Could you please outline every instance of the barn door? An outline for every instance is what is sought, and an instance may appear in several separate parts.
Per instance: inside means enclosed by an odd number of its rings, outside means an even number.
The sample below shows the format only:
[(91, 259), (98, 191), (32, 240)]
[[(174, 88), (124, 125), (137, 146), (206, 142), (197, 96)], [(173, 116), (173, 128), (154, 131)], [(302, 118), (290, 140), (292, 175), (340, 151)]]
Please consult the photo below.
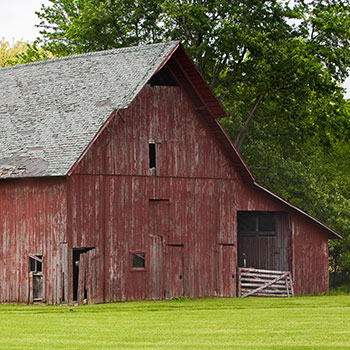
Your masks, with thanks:
[(287, 213), (279, 212), (238, 212), (238, 267), (250, 267), (258, 269), (285, 271), (290, 270), (291, 262), (291, 255), (288, 248), (290, 246), (291, 232), (290, 218)]
[(164, 286), (164, 264), (163, 260), (164, 254), (164, 242), (169, 232), (170, 214), (170, 203), (168, 199), (149, 199), (149, 226), (150, 248), (150, 293), (152, 299), (162, 299), (165, 297)]
[(175, 297), (179, 297), (184, 295), (184, 278), (183, 249), (183, 245), (167, 245), (166, 264), (166, 270), (165, 272), (166, 276), (165, 280), (166, 280), (165, 292), (166, 298), (170, 299)]
[(217, 295), (223, 297), (231, 297), (235, 296), (236, 291), (235, 266), (235, 250), (233, 244), (220, 244), (217, 246), (216, 257), (216, 264), (217, 288)]
[(151, 236), (150, 259), (151, 289), (151, 299), (161, 299), (163, 296), (163, 279), (162, 281), (163, 273), (162, 275), (163, 267), (163, 240), (161, 236), (157, 236), (153, 235), (155, 236)]
[(78, 302), (78, 304), (89, 303), (93, 303), (97, 296), (96, 266), (95, 248), (83, 248), (81, 249), (73, 249), (73, 300)]
[(29, 257), (29, 302), (31, 303), (37, 301), (42, 301), (43, 297), (43, 259), (42, 255), (38, 255), (30, 254)]
[(97, 268), (97, 262), (96, 251), (97, 250), (93, 249), (85, 253), (86, 255), (86, 282), (87, 300), (88, 304), (91, 304), (97, 302), (98, 294), (98, 286), (97, 281), (98, 283), (96, 276), (98, 275)]

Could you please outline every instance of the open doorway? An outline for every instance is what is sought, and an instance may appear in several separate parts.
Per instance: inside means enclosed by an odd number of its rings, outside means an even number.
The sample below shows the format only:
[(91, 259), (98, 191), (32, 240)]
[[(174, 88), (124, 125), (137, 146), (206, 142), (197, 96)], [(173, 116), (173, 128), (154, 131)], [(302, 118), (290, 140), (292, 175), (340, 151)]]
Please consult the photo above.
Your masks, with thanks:
[(280, 212), (258, 211), (240, 211), (237, 213), (238, 227), (238, 267), (249, 267), (257, 269), (261, 269), (283, 271), (290, 271), (291, 265), (291, 255), (290, 251), (291, 241), (291, 231), (290, 218), (288, 213)]
[(43, 297), (43, 256), (40, 254), (30, 254), (29, 257), (29, 273), (32, 280), (32, 286), (30, 287), (31, 291), (30, 290), (31, 298), (31, 302), (38, 302), (42, 301)]
[(77, 301), (80, 303), (88, 298), (88, 285), (87, 280), (89, 272), (88, 266), (89, 262), (89, 251), (93, 252), (95, 249), (93, 246), (88, 248), (74, 248), (73, 251), (73, 301)]

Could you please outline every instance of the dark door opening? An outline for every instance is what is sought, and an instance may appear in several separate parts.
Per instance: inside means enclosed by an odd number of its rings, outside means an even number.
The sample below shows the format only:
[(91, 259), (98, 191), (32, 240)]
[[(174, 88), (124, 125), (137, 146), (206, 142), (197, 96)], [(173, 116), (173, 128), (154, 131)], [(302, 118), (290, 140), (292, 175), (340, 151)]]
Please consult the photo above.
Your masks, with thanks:
[(80, 299), (87, 299), (88, 295), (86, 279), (87, 275), (85, 260), (85, 254), (91, 250), (96, 249), (92, 247), (90, 248), (74, 248), (73, 251), (73, 301), (77, 301)]
[(282, 271), (289, 271), (291, 266), (289, 248), (291, 241), (291, 231), (290, 218), (288, 213), (280, 212), (252, 211), (240, 211), (237, 213), (238, 227), (238, 266), (251, 268)]
[(31, 254), (33, 255), (29, 255), (29, 272), (32, 276), (32, 301), (34, 302), (38, 301), (42, 301), (43, 297), (43, 256), (41, 255), (35, 255)]

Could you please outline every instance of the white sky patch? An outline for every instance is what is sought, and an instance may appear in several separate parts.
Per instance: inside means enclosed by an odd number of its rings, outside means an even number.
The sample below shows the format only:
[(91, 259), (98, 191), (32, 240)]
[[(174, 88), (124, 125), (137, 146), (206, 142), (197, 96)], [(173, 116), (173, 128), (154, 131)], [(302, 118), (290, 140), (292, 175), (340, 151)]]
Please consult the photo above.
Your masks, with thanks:
[(350, 99), (350, 77), (348, 77), (344, 83), (343, 86), (346, 90), (345, 97), (346, 99)]
[(35, 11), (40, 10), (42, 4), (49, 5), (49, 0), (0, 0), (0, 40), (5, 40), (12, 44), (17, 41), (28, 41), (33, 42), (39, 35), (39, 29), (34, 26), (40, 22), (38, 17), (35, 15)]

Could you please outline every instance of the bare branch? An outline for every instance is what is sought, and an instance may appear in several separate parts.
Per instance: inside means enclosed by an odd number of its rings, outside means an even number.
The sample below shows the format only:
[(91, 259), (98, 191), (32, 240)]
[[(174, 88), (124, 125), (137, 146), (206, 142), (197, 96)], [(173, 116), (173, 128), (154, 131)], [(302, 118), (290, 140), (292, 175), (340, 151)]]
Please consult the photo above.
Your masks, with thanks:
[(235, 146), (238, 151), (240, 151), (242, 147), (243, 142), (246, 134), (246, 132), (253, 117), (263, 98), (263, 95), (260, 95), (256, 100), (252, 109), (242, 128), (239, 132), (235, 140)]

